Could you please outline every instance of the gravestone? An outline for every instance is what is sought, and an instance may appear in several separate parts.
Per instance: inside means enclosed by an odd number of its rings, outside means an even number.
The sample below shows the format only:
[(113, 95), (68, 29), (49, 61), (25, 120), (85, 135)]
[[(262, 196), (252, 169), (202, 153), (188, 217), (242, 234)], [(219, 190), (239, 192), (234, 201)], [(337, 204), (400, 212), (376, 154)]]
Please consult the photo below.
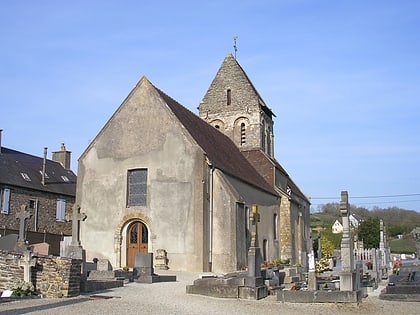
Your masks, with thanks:
[(90, 270), (89, 273), (89, 279), (92, 280), (103, 280), (114, 279), (115, 277), (115, 273), (109, 260), (107, 259), (99, 259), (96, 264), (96, 270)]
[(19, 266), (24, 268), (24, 281), (28, 283), (32, 283), (32, 277), (31, 268), (35, 266), (36, 264), (36, 258), (32, 258), (32, 252), (29, 250), (25, 250), (22, 257), (19, 260)]
[(49, 255), (49, 244), (45, 242), (41, 243), (32, 244), (30, 245), (30, 249), (34, 254), (43, 255)]
[(135, 258), (133, 270), (133, 277), (136, 282), (143, 283), (151, 284), (157, 282), (165, 282), (176, 281), (176, 276), (168, 275), (158, 275), (154, 273), (153, 262), (153, 253), (136, 253)]
[(407, 261), (403, 261), (398, 274), (393, 274), (389, 276), (389, 281), (387, 286), (381, 293), (379, 297), (380, 299), (391, 300), (397, 300), (415, 302), (420, 302), (420, 260), (409, 260)]
[(8, 251), (13, 250), (16, 248), (18, 239), (19, 236), (16, 234), (10, 234), (0, 238), (0, 250), (4, 250)]

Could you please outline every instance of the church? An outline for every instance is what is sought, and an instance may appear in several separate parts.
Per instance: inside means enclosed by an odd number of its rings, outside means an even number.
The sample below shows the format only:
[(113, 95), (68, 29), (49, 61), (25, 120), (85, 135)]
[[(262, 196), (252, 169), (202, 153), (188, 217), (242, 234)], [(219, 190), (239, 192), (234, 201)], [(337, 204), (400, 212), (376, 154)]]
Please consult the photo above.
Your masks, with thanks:
[(155, 86), (145, 76), (141, 79), (79, 158), (76, 201), (88, 218), (80, 226), (80, 238), (88, 260), (107, 258), (115, 268), (133, 267), (135, 254), (139, 252), (155, 253), (159, 250), (166, 250), (169, 268), (175, 270), (227, 272), (246, 268), (248, 248), (250, 244), (249, 217), (252, 206), (257, 206), (260, 217), (258, 224), (258, 240), (264, 260), (271, 261), (275, 259), (289, 260), (294, 264), (306, 265), (310, 246), (309, 201), (274, 157), (273, 112), (264, 102), (242, 68), (232, 54), (228, 54), (199, 106), (199, 116), (193, 113)]

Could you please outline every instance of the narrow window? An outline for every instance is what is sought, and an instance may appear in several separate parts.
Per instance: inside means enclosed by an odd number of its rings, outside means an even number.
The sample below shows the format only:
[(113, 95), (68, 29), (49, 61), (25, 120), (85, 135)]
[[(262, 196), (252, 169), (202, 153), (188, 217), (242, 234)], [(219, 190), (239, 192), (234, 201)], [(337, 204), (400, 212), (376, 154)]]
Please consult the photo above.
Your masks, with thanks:
[(1, 213), (4, 214), (9, 214), (10, 204), (10, 189), (6, 188), (7, 189), (0, 190), (0, 199)]
[(246, 142), (246, 138), (245, 123), (242, 123), (241, 126), (241, 145), (244, 145)]
[(274, 240), (277, 240), (278, 238), (278, 228), (277, 230), (278, 224), (278, 217), (277, 213), (274, 213), (273, 220), (273, 226)]
[(65, 218), (65, 214), (66, 200), (61, 198), (59, 198), (58, 200), (57, 198), (56, 216), (56, 221), (63, 222), (64, 222)]
[(147, 169), (135, 169), (128, 171), (128, 188), (127, 205), (128, 207), (133, 206), (147, 206)]
[(261, 149), (264, 153), (265, 152), (266, 144), (266, 136), (265, 123), (266, 122), (262, 121), (261, 132)]
[(267, 144), (267, 153), (270, 157), (271, 155), (271, 129), (272, 128), (268, 127)]
[(227, 105), (231, 105), (231, 89), (227, 89)]

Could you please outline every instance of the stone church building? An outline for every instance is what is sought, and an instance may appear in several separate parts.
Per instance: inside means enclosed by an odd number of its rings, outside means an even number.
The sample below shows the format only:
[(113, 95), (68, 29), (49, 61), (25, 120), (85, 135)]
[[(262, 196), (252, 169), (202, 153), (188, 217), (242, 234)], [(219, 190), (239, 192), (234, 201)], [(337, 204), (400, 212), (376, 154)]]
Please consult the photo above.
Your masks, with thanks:
[(199, 116), (194, 114), (156, 87), (145, 77), (141, 79), (84, 152), (79, 159), (76, 201), (87, 215), (87, 220), (81, 224), (80, 237), (88, 260), (95, 258), (108, 258), (114, 268), (133, 267), (136, 252), (155, 252), (159, 249), (166, 249), (169, 269), (178, 270), (226, 272), (241, 269), (247, 265), (247, 252), (250, 240), (248, 216), (252, 205), (257, 205), (260, 216), (259, 229), (259, 243), (264, 260), (285, 259), (305, 265), (310, 242), (309, 213), (309, 201), (274, 158), (273, 123), (274, 114), (266, 105), (235, 58), (229, 53), (199, 106)]

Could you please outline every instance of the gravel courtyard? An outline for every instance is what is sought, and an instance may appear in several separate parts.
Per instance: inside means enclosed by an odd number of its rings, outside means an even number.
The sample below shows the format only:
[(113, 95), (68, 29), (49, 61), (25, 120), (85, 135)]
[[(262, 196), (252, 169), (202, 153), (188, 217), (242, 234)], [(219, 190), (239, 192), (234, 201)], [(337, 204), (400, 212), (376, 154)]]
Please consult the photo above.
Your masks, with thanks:
[[(192, 284), (193, 280), (198, 278), (198, 273), (176, 272), (166, 272), (177, 276), (177, 281), (173, 282), (149, 284), (129, 283), (123, 287), (101, 292), (97, 292), (73, 298), (60, 298), (26, 299), (10, 302), (0, 302), (0, 314), (58, 314), (62, 315), (93, 314), (226, 314), (308, 314), (314, 315), (319, 314), (326, 315), (349, 314), (418, 314), (420, 309), (420, 302), (400, 302), (379, 300), (378, 296), (381, 288), (373, 292), (358, 306), (339, 304), (311, 304), (283, 303), (277, 302), (275, 296), (270, 296), (264, 299), (256, 301), (252, 300), (222, 299), (203, 296), (185, 294), (186, 284)], [(91, 295), (100, 295), (96, 299)]]

